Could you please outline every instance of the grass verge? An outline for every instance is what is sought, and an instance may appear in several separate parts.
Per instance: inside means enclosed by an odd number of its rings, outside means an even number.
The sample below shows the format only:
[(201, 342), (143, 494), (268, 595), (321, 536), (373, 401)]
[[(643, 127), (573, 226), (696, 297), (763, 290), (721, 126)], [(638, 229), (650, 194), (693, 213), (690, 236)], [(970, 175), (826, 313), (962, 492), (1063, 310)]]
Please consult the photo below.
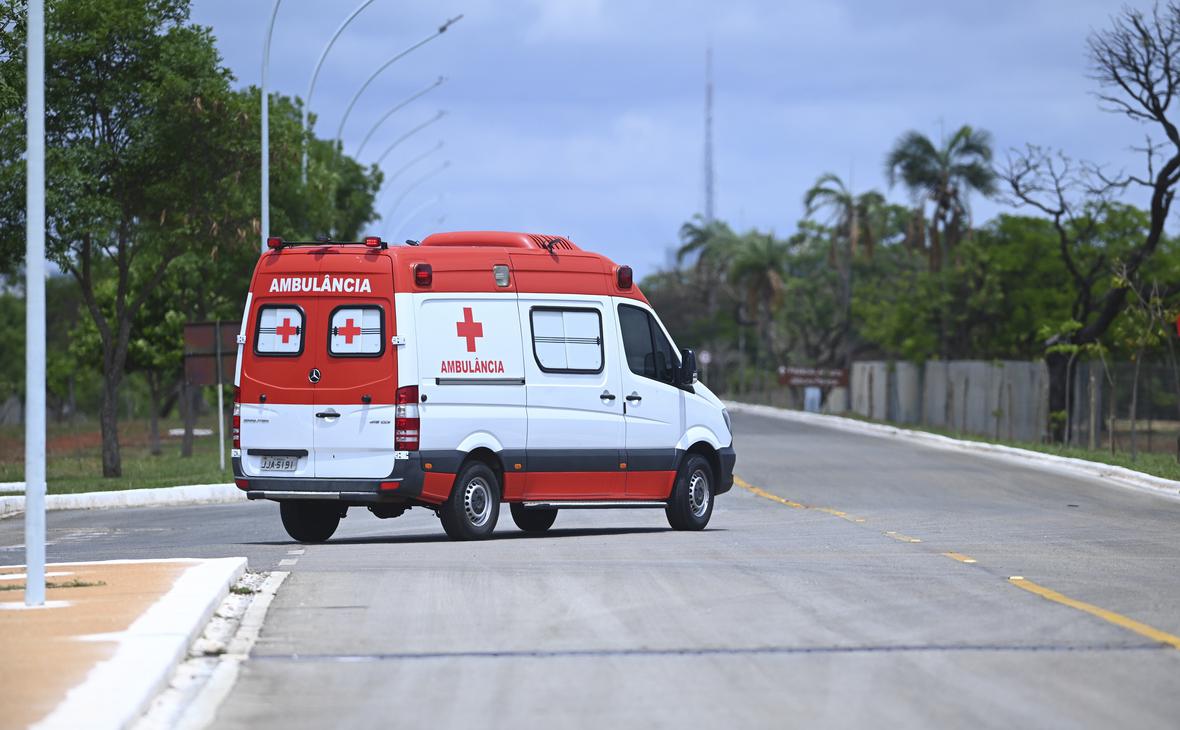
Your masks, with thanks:
[(971, 434), (962, 433), (949, 429), (911, 424), (902, 424), (866, 418), (854, 413), (844, 413), (843, 417), (859, 421), (936, 434), (966, 441), (995, 444), (1042, 453), (1122, 467), (1167, 479), (1180, 480), (1180, 464), (1174, 454), (1141, 451), (1136, 459), (1132, 459), (1130, 452), (1117, 450), (1113, 453), (1109, 450), (1092, 450), (1082, 447), (1031, 442), (999, 440)]
[[(147, 420), (132, 420), (119, 423), (123, 475), (110, 479), (102, 478), (101, 437), (97, 423), (93, 421), (75, 424), (50, 424), (47, 430), (47, 481), (49, 494), (60, 494), (164, 487), (195, 484), (232, 482), (228, 450), (226, 454), (227, 468), (223, 471), (218, 468), (218, 446), (216, 434), (194, 438), (194, 456), (186, 458), (179, 456), (181, 438), (166, 436), (168, 429), (182, 426), (178, 421), (164, 421), (160, 424), (162, 454), (153, 456), (150, 452)], [(24, 481), (23, 427), (6, 427), (0, 430), (0, 482)], [(197, 428), (215, 428), (216, 424), (205, 418)]]

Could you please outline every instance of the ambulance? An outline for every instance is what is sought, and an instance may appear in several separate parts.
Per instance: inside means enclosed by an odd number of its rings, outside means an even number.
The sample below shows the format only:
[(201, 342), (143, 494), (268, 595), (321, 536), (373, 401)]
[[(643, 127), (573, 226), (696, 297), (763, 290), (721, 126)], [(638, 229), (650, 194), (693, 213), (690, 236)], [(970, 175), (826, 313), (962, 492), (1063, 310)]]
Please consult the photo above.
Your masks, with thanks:
[(237, 345), (232, 460), (235, 481), (249, 499), (278, 501), (283, 525), (294, 541), (328, 541), (351, 507), (364, 507), (380, 518), (394, 518), (415, 507), (432, 510), (451, 539), (479, 539), (491, 535), (505, 502), (518, 529), (544, 533), (562, 510), (592, 508), (659, 508), (675, 530), (701, 530), (709, 523), (716, 496), (732, 488), (735, 457), (728, 414), (717, 397), (698, 381), (694, 351), (679, 350), (633, 279), (632, 270), (558, 236), (481, 231), (432, 234), (420, 242), (391, 246), (373, 236), (359, 243), (293, 243), (272, 237), (253, 274)]

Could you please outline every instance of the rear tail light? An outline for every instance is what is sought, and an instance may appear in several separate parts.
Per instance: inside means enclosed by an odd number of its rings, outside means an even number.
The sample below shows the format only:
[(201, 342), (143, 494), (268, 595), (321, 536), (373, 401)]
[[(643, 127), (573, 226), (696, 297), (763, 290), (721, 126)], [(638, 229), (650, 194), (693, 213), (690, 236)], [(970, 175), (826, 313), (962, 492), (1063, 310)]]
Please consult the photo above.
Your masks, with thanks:
[(416, 285), (420, 287), (429, 287), (432, 283), (432, 268), (430, 264), (424, 263), (418, 263), (413, 266), (414, 280)]
[(232, 420), (232, 448), (240, 451), (241, 446), (240, 441), (240, 428), (241, 420), (240, 413), (241, 409), (240, 400), (240, 387), (235, 386), (233, 393)]
[(420, 440), (420, 422), (418, 401), (419, 397), (419, 390), (417, 386), (407, 386), (396, 389), (394, 449), (401, 451), (418, 451)]
[(631, 266), (620, 266), (617, 270), (617, 284), (620, 289), (626, 290), (632, 288), (633, 284), (633, 272)]

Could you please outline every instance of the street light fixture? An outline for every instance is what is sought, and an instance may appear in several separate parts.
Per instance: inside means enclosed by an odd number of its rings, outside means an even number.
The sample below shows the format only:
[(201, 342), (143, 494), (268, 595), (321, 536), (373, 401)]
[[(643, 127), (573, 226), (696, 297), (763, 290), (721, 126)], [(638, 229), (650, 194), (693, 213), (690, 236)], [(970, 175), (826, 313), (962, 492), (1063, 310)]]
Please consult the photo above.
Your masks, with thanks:
[(335, 138), (338, 146), (342, 146), (342, 137), (344, 126), (351, 111), (360, 97), (374, 79), (393, 63), (446, 32), (449, 27), (465, 17), (461, 14), (453, 18), (447, 20), (438, 28), (436, 32), (397, 54), (375, 70), (362, 85), (351, 100), (341, 118)]
[(307, 174), (308, 147), (307, 143), (309, 131), (309, 111), (318, 75), (327, 55), (340, 35), (357, 16), (376, 0), (364, 0), (340, 25), (325, 46), (315, 66), (309, 82), (307, 93), (304, 100), (302, 118), (303, 140), (302, 149), (303, 149), (301, 166), (303, 183), (306, 184)]
[(445, 110), (440, 110), (436, 115), (405, 133), (392, 143), (377, 159), (374, 164), (379, 166), (389, 153), (401, 143), (412, 136), (419, 131), (438, 121), (446, 115)]
[(262, 64), (261, 83), (261, 220), (261, 252), (265, 253), (267, 249), (267, 239), (269, 235), (269, 124), (268, 113), (269, 99), (267, 81), (271, 39), (277, 14), (282, 0), (275, 0), (264, 43)]
[(433, 84), (403, 100), (396, 105), (391, 109), (376, 122), (366, 135), (358, 147), (355, 156), (359, 159), (361, 152), (376, 130), (391, 116), (398, 111), (435, 88), (436, 88), (446, 81), (446, 77), (440, 76)]

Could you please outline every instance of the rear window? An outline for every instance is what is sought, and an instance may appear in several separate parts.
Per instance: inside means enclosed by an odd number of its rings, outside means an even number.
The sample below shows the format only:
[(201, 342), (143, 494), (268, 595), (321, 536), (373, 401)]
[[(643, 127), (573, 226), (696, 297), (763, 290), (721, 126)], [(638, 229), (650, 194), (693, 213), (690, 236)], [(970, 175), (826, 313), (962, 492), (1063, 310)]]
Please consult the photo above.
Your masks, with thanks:
[(257, 355), (270, 356), (297, 356), (302, 353), (305, 328), (303, 309), (295, 305), (268, 305), (260, 306), (258, 313), (258, 320), (255, 334), (254, 351)]
[(348, 305), (335, 308), (330, 317), (329, 353), (334, 356), (345, 357), (379, 357), (384, 351), (384, 311), (380, 306)]

